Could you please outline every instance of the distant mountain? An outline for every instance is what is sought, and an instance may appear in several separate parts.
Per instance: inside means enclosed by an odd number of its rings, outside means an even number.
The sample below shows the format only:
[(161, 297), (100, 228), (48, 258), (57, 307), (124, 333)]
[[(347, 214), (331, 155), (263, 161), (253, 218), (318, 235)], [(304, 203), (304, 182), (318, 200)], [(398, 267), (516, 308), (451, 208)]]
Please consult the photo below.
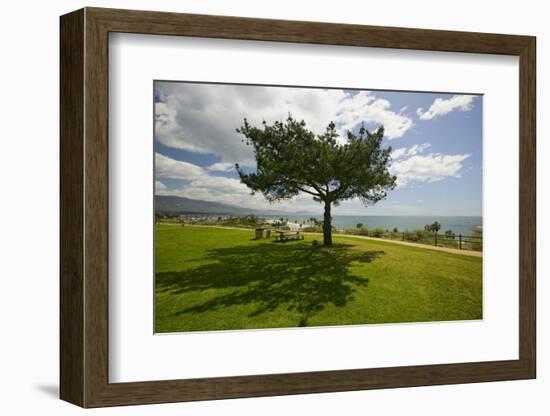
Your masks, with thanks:
[(190, 199), (188, 198), (173, 196), (160, 196), (156, 195), (155, 200), (156, 205), (155, 208), (157, 212), (167, 213), (190, 214), (249, 214), (253, 212), (253, 210), (243, 208), (231, 205), (214, 202)]
[[(184, 214), (209, 214), (232, 215), (261, 214), (268, 215), (290, 214), (288, 212), (277, 210), (259, 210), (215, 202), (198, 200), (175, 196), (161, 195), (155, 195), (155, 209), (157, 213)], [(303, 211), (300, 213), (308, 213)]]

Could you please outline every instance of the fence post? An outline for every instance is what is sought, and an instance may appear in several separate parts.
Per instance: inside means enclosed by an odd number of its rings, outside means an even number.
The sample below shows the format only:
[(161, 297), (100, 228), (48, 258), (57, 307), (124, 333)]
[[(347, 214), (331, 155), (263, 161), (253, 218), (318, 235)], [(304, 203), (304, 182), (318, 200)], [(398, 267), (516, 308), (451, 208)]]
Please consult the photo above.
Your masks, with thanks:
[(460, 233), (459, 238), (459, 248), (461, 251), (462, 247), (462, 236)]
[(437, 232), (435, 232), (435, 245), (437, 248)]
[(403, 232), (402, 235), (402, 241), (405, 241), (405, 232)]

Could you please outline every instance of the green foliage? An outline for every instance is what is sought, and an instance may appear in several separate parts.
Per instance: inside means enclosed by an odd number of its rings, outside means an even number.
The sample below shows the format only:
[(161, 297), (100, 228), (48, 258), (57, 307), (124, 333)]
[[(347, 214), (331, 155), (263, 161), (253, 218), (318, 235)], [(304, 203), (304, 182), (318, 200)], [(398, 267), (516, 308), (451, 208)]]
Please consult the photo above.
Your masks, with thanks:
[(316, 220), (318, 219), (314, 217), (310, 217), (312, 218), (309, 218), (308, 222), (310, 222), (313, 226), (317, 226), (322, 225), (322, 221)]
[(407, 231), (409, 230), (405, 231), (403, 235), (405, 241), (419, 242), (421, 238), (421, 236), (420, 238), (422, 232), (418, 230), (416, 231)]
[(448, 229), (450, 230), (446, 230), (444, 234), (445, 234), (445, 237), (452, 239), (456, 238), (455, 237), (455, 233), (452, 230)]
[(351, 233), (353, 234), (365, 236), (368, 236), (369, 234), (369, 229), (364, 227), (359, 229), (354, 230), (352, 231), (356, 231)]
[(363, 224), (362, 223), (358, 223), (357, 225), (356, 223), (356, 228), (359, 229), (363, 228)]
[[(407, 230), (400, 232), (396, 226), (392, 231), (378, 227), (369, 229), (365, 227), (359, 228), (348, 228), (344, 230), (344, 234), (365, 236), (395, 240), (399, 240), (429, 245), (434, 245), (456, 249), (459, 248), (458, 243), (458, 239), (455, 233), (451, 230), (445, 231), (445, 238), (437, 238), (432, 229), (432, 224), (425, 226), (425, 229)], [(467, 250), (482, 251), (482, 231), (479, 227), (472, 230), (473, 236), (463, 236), (462, 248)]]
[(289, 220), (282, 217), (272, 223), (275, 228), (283, 229), (287, 229), (289, 228), (287, 225)]
[(344, 233), (346, 234), (355, 235), (369, 236), (369, 232), (367, 228), (363, 227), (359, 228), (348, 228), (344, 229)]
[(433, 234), (429, 231), (418, 229), (411, 231), (407, 230), (402, 233), (402, 238), (406, 241), (415, 242), (425, 244), (429, 244), (433, 245), (434, 241)]
[(253, 214), (249, 214), (249, 215), (229, 217), (221, 220), (221, 223), (226, 226), (236, 226), (241, 227), (254, 228), (258, 226), (265, 224), (259, 217)]
[(307, 232), (317, 233), (321, 233), (323, 230), (322, 231), (322, 226), (306, 226), (302, 228), (302, 231)]
[(469, 239), (469, 249), (477, 251), (482, 251), (483, 247), (483, 235), (482, 228), (478, 227), (474, 227), (476, 228), (472, 228), (472, 238)]
[(426, 225), (425, 227), (425, 231), (429, 232), (436, 233), (441, 229), (441, 225), (439, 222), (435, 221), (434, 223)]
[(302, 192), (311, 195), (315, 201), (323, 203), (325, 207), (324, 222), (324, 245), (330, 245), (332, 241), (330, 212), (332, 204), (336, 205), (342, 201), (358, 197), (365, 205), (373, 204), (385, 198), (388, 191), (394, 188), (396, 178), (389, 173), (388, 166), (390, 159), (391, 147), (382, 149), (383, 127), (372, 133), (361, 127), (357, 136), (348, 130), (345, 144), (339, 142), (335, 124), (331, 122), (323, 135), (316, 135), (307, 129), (304, 121), (297, 121), (290, 114), (285, 122), (277, 121), (271, 126), (264, 121), (261, 128), (251, 126), (245, 118), (243, 125), (237, 131), (245, 136), (244, 142), (253, 147), (257, 165), (256, 171), (248, 173), (236, 165), (241, 181), (251, 189), (252, 193), (259, 192), (270, 202), (292, 198)]

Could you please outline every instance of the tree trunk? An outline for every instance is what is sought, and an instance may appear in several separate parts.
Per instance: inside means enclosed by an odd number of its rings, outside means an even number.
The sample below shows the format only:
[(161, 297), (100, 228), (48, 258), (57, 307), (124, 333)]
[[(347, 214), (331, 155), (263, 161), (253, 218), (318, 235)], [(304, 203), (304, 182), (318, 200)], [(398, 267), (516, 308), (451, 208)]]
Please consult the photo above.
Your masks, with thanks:
[(323, 232), (323, 244), (324, 246), (328, 246), (332, 245), (332, 238), (331, 215), (331, 204), (328, 200), (325, 203), (324, 213)]

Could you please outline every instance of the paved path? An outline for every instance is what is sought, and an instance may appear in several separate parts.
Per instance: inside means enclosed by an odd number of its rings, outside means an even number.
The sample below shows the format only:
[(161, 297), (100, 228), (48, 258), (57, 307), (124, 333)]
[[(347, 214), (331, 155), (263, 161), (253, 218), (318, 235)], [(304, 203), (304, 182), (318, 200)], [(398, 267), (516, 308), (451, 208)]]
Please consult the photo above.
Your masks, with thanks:
[[(404, 245), (412, 247), (423, 248), (437, 251), (441, 251), (456, 254), (477, 257), (482, 257), (482, 252), (480, 251), (463, 250), (445, 247), (438, 247), (430, 245), (397, 240), (386, 239), (373, 237), (363, 236), (348, 234), (339, 234), (335, 233), (334, 236), (363, 239), (375, 241), (380, 241)], [(206, 227), (237, 230), (244, 231), (254, 231), (253, 229), (212, 225), (199, 225), (187, 224), (184, 226), (197, 227)], [(322, 236), (321, 233), (306, 232), (303, 234), (307, 235)], [(172, 224), (176, 226), (180, 224)], [(162, 223), (165, 224), (170, 224), (168, 223)]]

